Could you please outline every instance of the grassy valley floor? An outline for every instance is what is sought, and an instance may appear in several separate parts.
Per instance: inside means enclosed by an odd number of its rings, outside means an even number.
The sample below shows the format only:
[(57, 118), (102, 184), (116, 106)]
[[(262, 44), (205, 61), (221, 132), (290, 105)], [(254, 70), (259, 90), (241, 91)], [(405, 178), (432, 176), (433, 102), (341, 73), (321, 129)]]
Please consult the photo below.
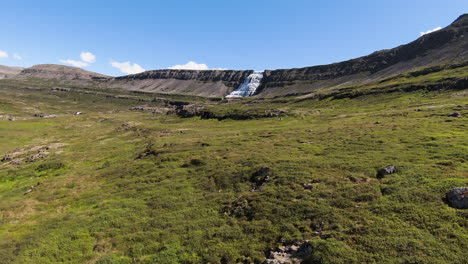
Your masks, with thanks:
[[(160, 103), (151, 101), (152, 95), (134, 94), (127, 98), (119, 98), (96, 92), (53, 91), (3, 83), (0, 87), (0, 157), (5, 157), (0, 166), (0, 263), (107, 263), (263, 263), (272, 248), (310, 239), (313, 251), (307, 263), (464, 263), (468, 258), (468, 211), (451, 208), (443, 200), (447, 191), (455, 187), (468, 186), (468, 117), (448, 117), (449, 113), (456, 111), (464, 113), (468, 107), (466, 90), (452, 91), (420, 91), (365, 95), (352, 99), (290, 100), (280, 103), (265, 99), (258, 104), (241, 102), (214, 104), (217, 109), (284, 109), (288, 116), (247, 120), (184, 118), (128, 110), (134, 106), (145, 104), (157, 107)], [(377, 170), (391, 164), (396, 165), (397, 173), (376, 179)], [(253, 176), (262, 167), (269, 167), (269, 181)], [(47, 118), (33, 117), (37, 113), (58, 115)]]

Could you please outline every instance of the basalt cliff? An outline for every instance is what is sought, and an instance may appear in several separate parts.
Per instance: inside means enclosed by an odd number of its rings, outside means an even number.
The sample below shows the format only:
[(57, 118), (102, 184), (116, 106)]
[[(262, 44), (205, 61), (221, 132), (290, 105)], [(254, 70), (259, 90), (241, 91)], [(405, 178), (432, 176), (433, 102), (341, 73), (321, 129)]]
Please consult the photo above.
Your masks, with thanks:
[(161, 70), (147, 71), (143, 73), (113, 78), (109, 83), (113, 87), (123, 88), (129, 90), (134, 90), (159, 93), (180, 94), (184, 94), (211, 97), (222, 97), (237, 88), (253, 71), (251, 70), (238, 71), (232, 70), (166, 70)]

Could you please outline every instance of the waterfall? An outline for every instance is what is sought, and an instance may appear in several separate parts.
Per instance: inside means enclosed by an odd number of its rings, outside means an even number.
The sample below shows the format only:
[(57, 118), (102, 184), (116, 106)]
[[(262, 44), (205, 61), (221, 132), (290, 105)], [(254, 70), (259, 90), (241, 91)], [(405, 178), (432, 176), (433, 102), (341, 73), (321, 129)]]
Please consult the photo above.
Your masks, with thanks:
[(228, 95), (225, 97), (228, 98), (245, 97), (252, 96), (260, 85), (263, 77), (263, 71), (255, 71), (255, 72), (249, 75), (239, 87)]

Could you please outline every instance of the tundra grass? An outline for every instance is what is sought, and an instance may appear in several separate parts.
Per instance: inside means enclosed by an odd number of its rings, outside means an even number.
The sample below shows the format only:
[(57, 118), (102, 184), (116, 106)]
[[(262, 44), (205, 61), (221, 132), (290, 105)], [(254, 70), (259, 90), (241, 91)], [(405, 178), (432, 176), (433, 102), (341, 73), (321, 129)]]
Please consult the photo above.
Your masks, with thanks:
[[(448, 112), (464, 111), (468, 106), (464, 92), (415, 92), (363, 96), (353, 99), (292, 101), (279, 105), (267, 100), (258, 104), (237, 103), (216, 105), (220, 111), (281, 108), (288, 111), (288, 117), (247, 120), (205, 120), (129, 111), (142, 102), (100, 96), (95, 94), (70, 93), (0, 88), (0, 113), (17, 117), (16, 121), (0, 120), (0, 156), (52, 143), (64, 143), (63, 147), (42, 159), (17, 165), (0, 162), (0, 263), (262, 263), (272, 248), (297, 241), (310, 240), (314, 248), (309, 263), (463, 263), (468, 257), (468, 211), (450, 208), (443, 200), (445, 192), (455, 187), (468, 186), (468, 141), (466, 117), (447, 117)], [(264, 165), (271, 169), (270, 181), (254, 191), (251, 175)], [(397, 172), (380, 179), (375, 178), (377, 170), (391, 163), (397, 167)], [(59, 113), (55, 118), (39, 118), (30, 116), (34, 112)], [(73, 111), (82, 111), (84, 115), (73, 115)], [(304, 184), (312, 184), (312, 189), (304, 188)], [(31, 186), (37, 187), (25, 194)]]

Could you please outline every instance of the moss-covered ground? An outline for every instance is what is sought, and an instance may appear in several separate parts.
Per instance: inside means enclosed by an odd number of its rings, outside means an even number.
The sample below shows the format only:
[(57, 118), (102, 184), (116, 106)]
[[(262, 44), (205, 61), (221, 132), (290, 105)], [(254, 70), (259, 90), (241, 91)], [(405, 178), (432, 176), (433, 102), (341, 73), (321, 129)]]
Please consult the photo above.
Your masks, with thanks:
[[(39, 159), (13, 164), (7, 161), (0, 163), (0, 263), (36, 264), (65, 263), (262, 263), (271, 248), (297, 241), (310, 240), (314, 248), (309, 263), (466, 263), (468, 256), (468, 211), (450, 208), (443, 200), (446, 192), (454, 187), (468, 186), (468, 117), (448, 117), (447, 113), (467, 111), (467, 90), (397, 92), (361, 96), (352, 99), (290, 100), (280, 103), (265, 99), (257, 103), (220, 103), (215, 106), (220, 112), (232, 109), (284, 109), (289, 116), (248, 120), (180, 118), (175, 115), (158, 115), (128, 110), (133, 106), (144, 104), (158, 106), (159, 102), (151, 102), (153, 95), (129, 93), (134, 97), (116, 98), (105, 94), (128, 94), (124, 92), (87, 89), (66, 92), (28, 87), (25, 83), (3, 81), (0, 86), (0, 157), (19, 151), (24, 157), (36, 153), (31, 148), (58, 143), (65, 144)], [(253, 191), (252, 174), (264, 166), (271, 168), (270, 181)], [(397, 172), (381, 179), (375, 178), (377, 170), (391, 164), (397, 166)], [(58, 114), (49, 118), (32, 117), (34, 113)], [(197, 98), (180, 97), (176, 100), (204, 100)], [(83, 115), (72, 115), (79, 110)]]

